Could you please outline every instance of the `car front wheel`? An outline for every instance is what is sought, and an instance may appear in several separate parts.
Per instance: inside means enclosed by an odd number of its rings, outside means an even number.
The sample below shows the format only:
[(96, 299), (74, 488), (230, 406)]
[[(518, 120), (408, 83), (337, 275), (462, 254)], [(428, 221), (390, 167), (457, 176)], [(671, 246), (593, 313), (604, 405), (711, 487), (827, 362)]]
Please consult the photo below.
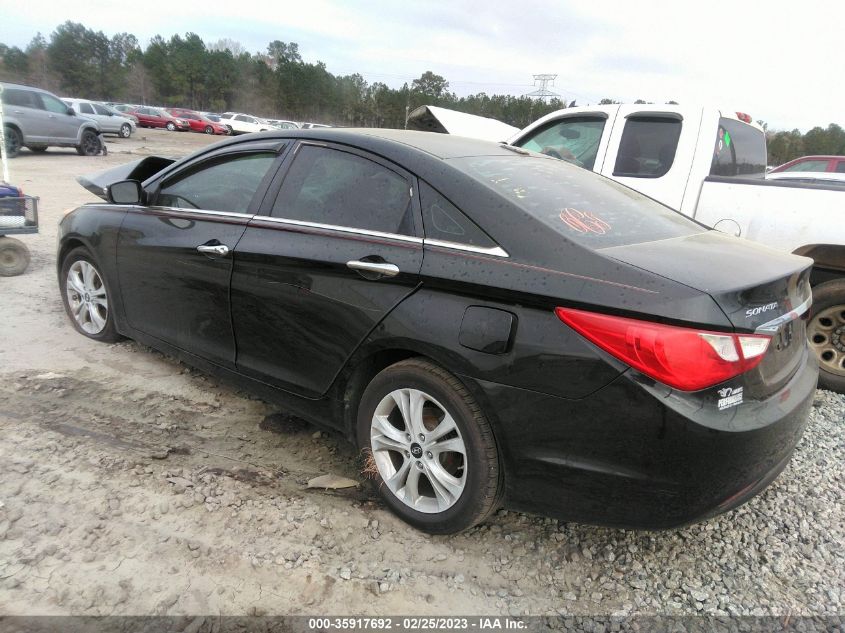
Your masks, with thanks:
[(103, 342), (115, 342), (121, 339), (115, 328), (113, 314), (110, 304), (110, 299), (105, 279), (97, 264), (86, 249), (80, 247), (71, 251), (64, 259), (60, 278), (61, 294), (66, 311), (75, 329), (89, 338)]
[(91, 130), (85, 130), (82, 135), (80, 145), (76, 147), (78, 155), (89, 156), (94, 156), (98, 154), (102, 151), (102, 146), (98, 134)]
[(166, 125), (166, 129), (169, 131), (175, 131), (176, 129), (175, 123), (169, 122)]
[(128, 123), (124, 123), (126, 124), (121, 125), (120, 132), (120, 136), (123, 138), (129, 138), (131, 135), (132, 129), (131, 131), (131, 127)]
[(214, 134), (214, 128), (213, 130), (212, 126), (206, 126), (204, 132), (209, 135)]
[(433, 534), (456, 533), (480, 522), (499, 507), (502, 485), (502, 477), (497, 448), (490, 425), (474, 398), (457, 378), (437, 365), (422, 359), (410, 359), (395, 364), (380, 372), (366, 388), (359, 407), (357, 425), (357, 441), (367, 455), (367, 470), (375, 479), (382, 497), (391, 510), (414, 527)]

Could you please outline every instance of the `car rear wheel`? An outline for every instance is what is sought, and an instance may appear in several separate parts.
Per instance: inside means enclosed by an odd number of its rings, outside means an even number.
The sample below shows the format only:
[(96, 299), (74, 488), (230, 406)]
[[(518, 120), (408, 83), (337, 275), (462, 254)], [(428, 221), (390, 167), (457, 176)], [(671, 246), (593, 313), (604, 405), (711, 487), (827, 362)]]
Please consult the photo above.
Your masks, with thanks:
[(100, 139), (97, 133), (89, 129), (83, 132), (80, 145), (76, 147), (78, 155), (89, 156), (94, 156), (98, 154), (102, 151), (102, 147)]
[(121, 339), (115, 328), (106, 281), (90, 254), (85, 248), (80, 247), (71, 251), (63, 261), (60, 280), (62, 299), (67, 313), (75, 329), (89, 338), (104, 342), (115, 342)]
[(6, 153), (9, 158), (13, 158), (18, 155), (23, 144), (21, 133), (16, 128), (9, 126), (5, 126), (4, 132), (6, 143)]
[(129, 138), (131, 134), (131, 126), (127, 123), (121, 125), (120, 132), (120, 136), (123, 138)]
[(820, 368), (819, 387), (845, 394), (845, 279), (839, 279), (818, 285), (813, 288), (813, 305), (808, 330), (810, 346), (818, 356)]
[(166, 125), (166, 129), (169, 131), (175, 131), (176, 129), (176, 127), (174, 123), (172, 122), (168, 122)]
[(213, 130), (212, 126), (206, 126), (204, 132), (209, 135), (214, 134), (214, 128)]
[(497, 448), (490, 425), (474, 398), (457, 378), (437, 365), (422, 359), (410, 359), (395, 364), (380, 372), (365, 389), (358, 411), (357, 436), (359, 446), (367, 452), (368, 472), (373, 475), (383, 499), (393, 512), (416, 528), (435, 534), (454, 533), (468, 528), (482, 521), (499, 507), (502, 485), (502, 477)]
[(30, 262), (30, 254), (29, 250), (24, 243), (15, 238), (0, 236), (0, 276), (14, 276), (22, 274), (26, 269)]

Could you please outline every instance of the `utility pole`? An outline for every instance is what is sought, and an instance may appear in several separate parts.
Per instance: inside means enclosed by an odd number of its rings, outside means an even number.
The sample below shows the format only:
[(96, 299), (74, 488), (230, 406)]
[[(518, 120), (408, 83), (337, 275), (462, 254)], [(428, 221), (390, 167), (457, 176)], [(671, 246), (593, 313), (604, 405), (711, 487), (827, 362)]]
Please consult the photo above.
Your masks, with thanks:
[(535, 97), (541, 100), (553, 97), (560, 97), (560, 95), (548, 89), (548, 87), (554, 85), (554, 81), (557, 77), (557, 74), (534, 74), (534, 86), (540, 86), (538, 90), (528, 93), (524, 96)]

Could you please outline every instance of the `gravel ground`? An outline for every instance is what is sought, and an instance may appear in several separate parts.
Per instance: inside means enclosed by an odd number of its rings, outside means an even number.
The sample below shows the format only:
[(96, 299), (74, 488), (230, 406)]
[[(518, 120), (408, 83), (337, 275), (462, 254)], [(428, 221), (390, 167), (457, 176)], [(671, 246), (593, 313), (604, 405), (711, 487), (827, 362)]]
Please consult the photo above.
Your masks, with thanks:
[(1, 278), (0, 381), (0, 614), (151, 614), (581, 614), (841, 615), (845, 610), (845, 469), (845, 397), (819, 390), (806, 434), (791, 463), (771, 487), (743, 507), (697, 526), (657, 533), (603, 529), (503, 511), (474, 530), (450, 537), (432, 537), (413, 531), (388, 513), (367, 485), (332, 493), (305, 489), (306, 481), (325, 472), (359, 479), (354, 452), (341, 438), (310, 428), (263, 403), (132, 342), (98, 345), (73, 332), (63, 312), (55, 281), (55, 226), (63, 210), (92, 198), (72, 178), (154, 151), (180, 155), (213, 140), (201, 135), (143, 131), (142, 138), (110, 142), (110, 156), (87, 158), (53, 149), (41, 157), (25, 153), (11, 163), (13, 181), (42, 200), (42, 233), (24, 238), (34, 252), (30, 271), (17, 278)]

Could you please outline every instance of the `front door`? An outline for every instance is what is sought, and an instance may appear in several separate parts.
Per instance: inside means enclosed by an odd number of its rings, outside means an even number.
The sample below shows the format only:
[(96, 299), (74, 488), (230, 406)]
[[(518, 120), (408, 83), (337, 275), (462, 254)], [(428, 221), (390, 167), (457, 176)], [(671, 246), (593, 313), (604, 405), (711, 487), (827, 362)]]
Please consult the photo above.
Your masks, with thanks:
[[(277, 196), (267, 195), (266, 214), (254, 217), (236, 249), (231, 295), (239, 371), (301, 395), (313, 397), (323, 395), (352, 353), (389, 311), (416, 289), (423, 253), (412, 177), (393, 164), (348, 148), (303, 143), (298, 146)], [(275, 192), (278, 181), (269, 190)]]
[(118, 272), (125, 314), (132, 327), (172, 345), (218, 364), (231, 367), (234, 362), (234, 343), (230, 318), (229, 285), (232, 267), (232, 254), (259, 202), (272, 166), (279, 159), (276, 151), (262, 150), (250, 151), (246, 148), (242, 152), (213, 157), (186, 166), (165, 180), (152, 192), (153, 204), (147, 207), (134, 207), (128, 213), (121, 228), (118, 249)]
[(82, 122), (79, 117), (70, 115), (68, 106), (59, 99), (44, 93), (39, 93), (48, 116), (48, 134), (52, 142), (57, 143), (76, 143), (78, 139), (78, 133)]

